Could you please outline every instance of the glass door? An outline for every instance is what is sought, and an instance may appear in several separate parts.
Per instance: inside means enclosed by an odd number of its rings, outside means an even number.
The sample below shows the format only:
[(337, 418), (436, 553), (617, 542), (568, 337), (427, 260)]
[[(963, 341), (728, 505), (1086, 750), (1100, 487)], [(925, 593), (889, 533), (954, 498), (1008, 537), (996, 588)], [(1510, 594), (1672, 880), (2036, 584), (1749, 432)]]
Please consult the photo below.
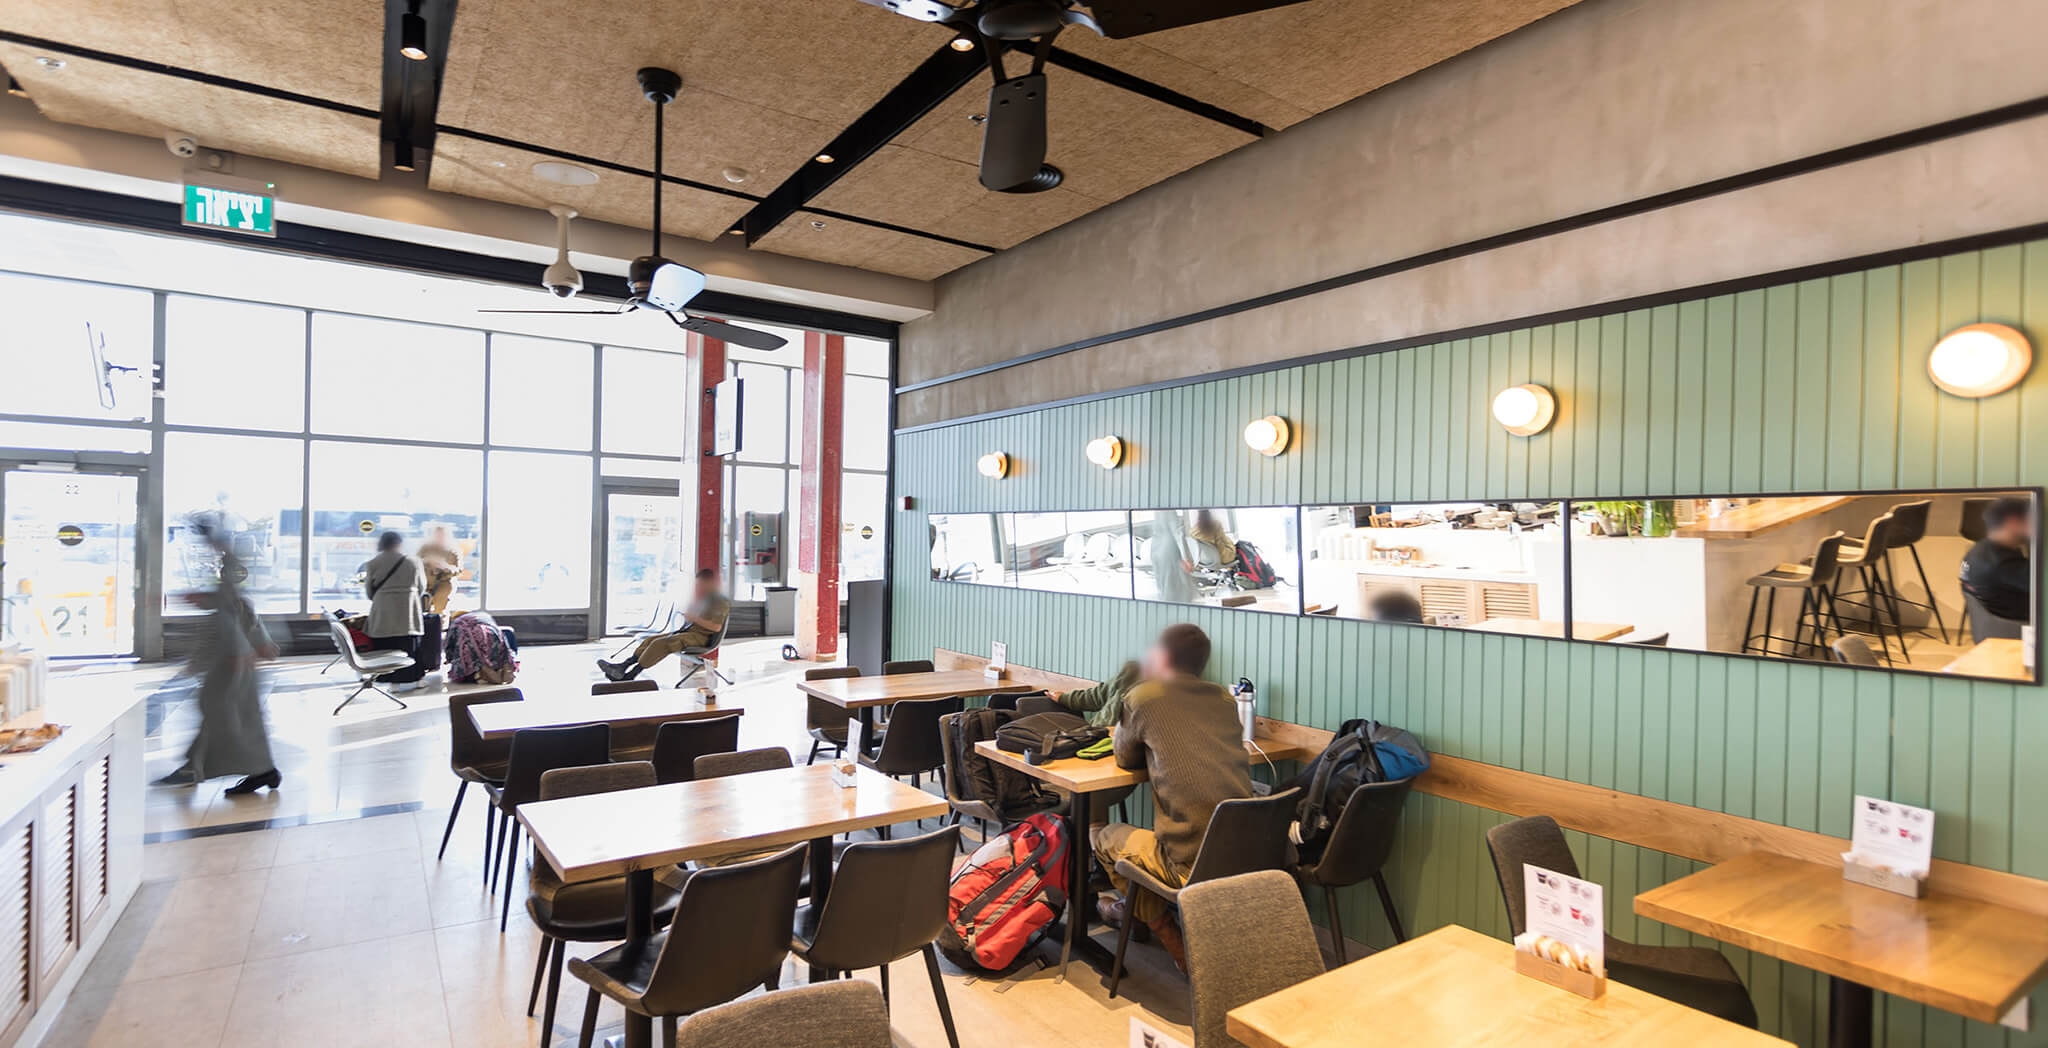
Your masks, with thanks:
[(648, 623), (674, 581), (680, 562), (681, 496), (623, 490), (605, 491), (606, 515), (604, 618), (606, 634), (627, 633)]
[(52, 656), (120, 656), (134, 653), (138, 478), (132, 475), (7, 469), (0, 472), (0, 596), (4, 596), (5, 634)]

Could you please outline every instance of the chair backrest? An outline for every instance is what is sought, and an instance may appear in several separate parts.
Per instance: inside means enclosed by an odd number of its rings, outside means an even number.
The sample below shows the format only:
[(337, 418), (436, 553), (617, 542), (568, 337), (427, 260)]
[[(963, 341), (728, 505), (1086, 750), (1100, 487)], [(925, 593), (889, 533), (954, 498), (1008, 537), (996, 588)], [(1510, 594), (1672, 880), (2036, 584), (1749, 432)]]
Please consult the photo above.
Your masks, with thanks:
[(1669, 631), (1637, 639), (1627, 639), (1621, 642), (1629, 645), (1664, 647), (1668, 646)]
[(1025, 716), (1042, 713), (1063, 711), (1065, 708), (1056, 701), (1043, 695), (1024, 695), (1016, 698), (1015, 707), (1021, 716)]
[(780, 747), (769, 747), (733, 752), (706, 754), (695, 759), (693, 776), (698, 780), (770, 770), (788, 769), (794, 766), (788, 750)]
[(1020, 696), (1013, 694), (996, 694), (987, 697), (986, 706), (991, 709), (1012, 710), (1018, 710)]
[(882, 675), (892, 675), (936, 672), (934, 661), (927, 659), (889, 661), (884, 663), (882, 670)]
[[(336, 645), (337, 652), (343, 656), (351, 668), (360, 676), (370, 673), (365, 667), (361, 653), (355, 648), (354, 643), (346, 627), (330, 616), (328, 622), (331, 637)], [(395, 667), (387, 666), (375, 671), (377, 673), (390, 673)]]
[(1831, 646), (1839, 659), (1846, 664), (1860, 666), (1880, 666), (1879, 660), (1862, 638), (1854, 636), (1845, 636), (1834, 641)]
[(510, 759), (511, 740), (486, 740), (482, 738), (468, 712), (470, 707), (500, 702), (523, 700), (523, 693), (515, 686), (464, 693), (451, 693), (448, 698), (448, 710), (450, 721), (450, 767), (454, 769), (492, 764)]
[[(807, 696), (807, 729), (834, 728), (844, 729), (850, 717), (847, 710), (815, 696)], [(813, 668), (805, 671), (803, 679), (810, 681), (858, 677), (862, 674), (857, 666)]]
[(948, 714), (962, 712), (964, 700), (956, 698), (896, 701), (891, 707), (888, 729), (874, 763), (875, 770), (892, 775), (921, 773), (941, 767), (945, 760), (940, 718)]
[(724, 1048), (745, 1044), (775, 1045), (784, 1048), (892, 1048), (888, 1013), (882, 995), (874, 984), (859, 980), (840, 980), (772, 992), (704, 1010), (688, 1018), (681, 1023), (675, 1048)]
[(948, 826), (938, 831), (911, 839), (855, 843), (846, 848), (840, 859), (810, 953), (813, 962), (828, 969), (855, 970), (886, 964), (916, 951), (936, 938), (948, 918), (948, 884), (959, 836), (958, 826)]
[(1364, 783), (1356, 787), (1344, 806), (1321, 857), (1313, 869), (1313, 876), (1320, 883), (1343, 886), (1359, 883), (1381, 870), (1388, 858), (1395, 840), (1404, 803), (1414, 781), (1412, 777), (1388, 782)]
[(1198, 851), (1187, 883), (1192, 883), (1260, 871), (1288, 868), (1288, 829), (1294, 818), (1301, 790), (1297, 788), (1268, 796), (1227, 800), (1216, 806)]
[(737, 751), (740, 715), (735, 714), (703, 720), (670, 722), (660, 725), (656, 732), (652, 757), (653, 765), (659, 781), (663, 784), (690, 781), (695, 778), (695, 762), (700, 756)]
[(1990, 611), (1966, 588), (1962, 592), (1965, 605), (1968, 612), (1973, 642), (1980, 643), (1985, 640), (1998, 638), (2011, 639), (2021, 639), (2024, 622), (2000, 617)]
[(1862, 547), (1866, 559), (1875, 560), (1889, 548), (1889, 544), (1893, 543), (1893, 529), (1894, 519), (1889, 512), (1875, 518), (1867, 525)]
[(1972, 543), (1983, 540), (1987, 535), (1987, 528), (1983, 517), (1984, 513), (1996, 500), (1992, 498), (1967, 498), (1962, 501), (1959, 528), (1959, 533)]
[(653, 691), (659, 691), (661, 686), (656, 680), (645, 678), (624, 681), (606, 681), (593, 683), (589, 693), (594, 696)]
[(555, 769), (605, 764), (609, 762), (610, 726), (602, 723), (561, 728), (520, 730), (512, 739), (506, 782), (500, 796), (500, 807), (509, 811), (522, 804), (540, 799), (540, 780), (545, 773)]
[(798, 844), (776, 854), (754, 861), (695, 870), (685, 883), (669, 933), (650, 975), (641, 1004), (653, 1015), (683, 1015), (735, 999), (778, 976), (789, 949), (800, 880), (809, 845)]
[(1280, 871), (1263, 871), (1193, 883), (1179, 896), (1193, 1009), (1194, 1048), (1238, 1048), (1239, 1043), (1226, 1033), (1227, 1011), (1324, 973), (1320, 950), (1302, 898), (1292, 878)]
[(654, 766), (645, 760), (551, 769), (540, 777), (539, 800), (550, 800), (652, 786), (657, 784)]
[(1546, 816), (1531, 816), (1503, 823), (1486, 831), (1486, 838), (1509, 919), (1511, 934), (1518, 935), (1527, 927), (1523, 867), (1529, 865), (1574, 877), (1579, 876), (1579, 869), (1561, 830), (1553, 818)]
[[(1842, 532), (1838, 531), (1818, 542), (1811, 564), (1811, 579), (1815, 586), (1826, 586), (1833, 581), (1839, 569), (1840, 547), (1844, 537)], [(1870, 550), (1882, 550), (1883, 532), (1883, 518), (1872, 522), (1869, 535), (1878, 545), (1865, 547)]]
[(1901, 548), (1913, 545), (1925, 536), (1932, 501), (1923, 499), (1894, 506), (1887, 513), (1893, 520), (1888, 529), (1887, 541), (1890, 548)]

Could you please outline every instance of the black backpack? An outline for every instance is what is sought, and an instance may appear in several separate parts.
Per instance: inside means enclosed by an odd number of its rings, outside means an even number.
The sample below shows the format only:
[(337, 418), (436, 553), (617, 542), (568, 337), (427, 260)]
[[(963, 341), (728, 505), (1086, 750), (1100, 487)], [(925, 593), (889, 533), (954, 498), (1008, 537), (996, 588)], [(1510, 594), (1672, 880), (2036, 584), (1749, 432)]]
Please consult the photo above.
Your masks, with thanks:
[(1080, 750), (1109, 737), (1110, 729), (1088, 725), (1085, 719), (1070, 712), (1055, 711), (1021, 716), (998, 728), (997, 746), (1004, 751), (1021, 754), (1033, 765), (1073, 756)]
[(1240, 540), (1235, 543), (1238, 558), (1236, 572), (1241, 585), (1245, 588), (1258, 589), (1268, 588), (1276, 584), (1277, 572), (1252, 543)]
[(983, 802), (1004, 813), (1042, 809), (1058, 803), (1057, 795), (1037, 780), (988, 759), (976, 750), (975, 743), (997, 739), (1001, 726), (1019, 717), (1015, 710), (979, 708), (943, 716), (940, 720), (943, 744), (959, 773), (959, 782), (950, 784), (957, 796)]
[(1427, 769), (1430, 755), (1412, 733), (1367, 719), (1346, 720), (1338, 729), (1332, 742), (1288, 784), (1275, 787), (1275, 792), (1297, 787), (1304, 790), (1291, 833), (1304, 861), (1318, 857), (1346, 804), (1359, 785), (1410, 778)]

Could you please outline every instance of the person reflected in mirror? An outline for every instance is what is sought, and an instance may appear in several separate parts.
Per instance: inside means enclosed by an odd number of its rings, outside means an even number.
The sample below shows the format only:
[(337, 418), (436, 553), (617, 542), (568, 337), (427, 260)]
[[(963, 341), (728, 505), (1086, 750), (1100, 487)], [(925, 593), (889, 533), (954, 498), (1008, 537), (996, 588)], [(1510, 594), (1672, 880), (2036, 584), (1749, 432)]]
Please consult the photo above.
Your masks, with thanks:
[(1210, 510), (1197, 510), (1190, 536), (1199, 544), (1196, 550), (1197, 566), (1206, 569), (1235, 569), (1238, 559), (1236, 542)]
[(156, 781), (159, 786), (191, 786), (210, 778), (238, 774), (245, 777), (224, 792), (238, 796), (282, 785), (267, 733), (258, 663), (279, 653), (241, 587), (249, 572), (233, 551), (233, 536), (224, 532), (217, 516), (193, 520), (190, 531), (218, 559), (219, 579), (214, 589), (186, 594), (187, 602), (207, 613), (190, 660), (190, 674), (200, 680), (196, 700), (201, 726), (188, 748), (183, 767)]
[(1123, 899), (1098, 897), (1098, 912), (1107, 923), (1118, 926), (1126, 917), (1144, 922), (1178, 966), (1186, 968), (1184, 942), (1165, 901), (1146, 891), (1131, 892), (1129, 881), (1115, 871), (1119, 860), (1127, 860), (1170, 886), (1185, 885), (1216, 806), (1224, 801), (1252, 796), (1252, 785), (1234, 700), (1222, 686), (1200, 678), (1210, 656), (1210, 641), (1200, 628), (1186, 623), (1166, 627), (1148, 649), (1140, 665), (1141, 681), (1123, 697), (1121, 718), (1113, 733), (1116, 766), (1148, 773), (1154, 808), (1151, 829), (1111, 822), (1090, 829), (1096, 858)]
[(1368, 602), (1367, 618), (1376, 621), (1424, 623), (1423, 608), (1415, 596), (1404, 591), (1394, 590), (1385, 590), (1374, 595)]
[(718, 588), (717, 573), (706, 567), (695, 574), (691, 604), (682, 613), (683, 621), (682, 629), (643, 640), (630, 657), (614, 662), (598, 659), (597, 666), (612, 681), (630, 680), (667, 657), (683, 650), (704, 651), (721, 634), (730, 610), (730, 599)]
[(1962, 560), (1959, 579), (1962, 588), (1992, 615), (2023, 624), (2031, 619), (2033, 570), (2029, 558), (2034, 532), (2033, 510), (2029, 499), (2007, 496), (1994, 501), (1982, 511), (1986, 537), (1974, 544)]
[(396, 531), (384, 531), (378, 538), (376, 555), (358, 567), (371, 605), (364, 631), (371, 639), (370, 650), (398, 651), (415, 658), (414, 665), (382, 676), (379, 680), (394, 685), (394, 692), (417, 690), (426, 669), (418, 660), (420, 639), (425, 632), (422, 593), (426, 573), (419, 559), (404, 552), (402, 536)]
[(432, 529), (426, 542), (420, 546), (418, 557), (425, 571), (424, 596), (426, 611), (436, 614), (445, 614), (456, 580), (460, 573), (461, 552), (452, 539), (450, 529), (444, 525), (437, 525)]
[(1151, 536), (1146, 545), (1147, 561), (1162, 601), (1191, 604), (1196, 598), (1196, 588), (1193, 576), (1194, 565), (1189, 558), (1183, 519), (1178, 511), (1163, 511), (1153, 514)]

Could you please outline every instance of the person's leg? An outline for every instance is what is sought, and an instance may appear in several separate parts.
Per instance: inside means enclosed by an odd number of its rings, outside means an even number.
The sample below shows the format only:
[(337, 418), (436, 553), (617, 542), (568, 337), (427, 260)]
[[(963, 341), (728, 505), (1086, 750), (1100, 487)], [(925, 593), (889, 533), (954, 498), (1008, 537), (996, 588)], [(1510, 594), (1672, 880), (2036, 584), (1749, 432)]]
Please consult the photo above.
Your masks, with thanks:
[[(1112, 883), (1128, 902), (1128, 917), (1147, 925), (1177, 965), (1186, 966), (1183, 942), (1166, 901), (1153, 893), (1140, 889), (1133, 892), (1130, 882), (1114, 870), (1118, 860), (1126, 861), (1168, 885), (1177, 886), (1185, 883), (1185, 876), (1173, 869), (1164, 856), (1152, 831), (1122, 823), (1111, 823), (1091, 827), (1091, 840), (1097, 861), (1109, 872)], [(1115, 914), (1104, 913), (1106, 919)]]
[(653, 638), (643, 643), (636, 653), (636, 661), (642, 671), (652, 667), (667, 657), (683, 650), (700, 648), (710, 640), (709, 635), (697, 630), (688, 630)]

